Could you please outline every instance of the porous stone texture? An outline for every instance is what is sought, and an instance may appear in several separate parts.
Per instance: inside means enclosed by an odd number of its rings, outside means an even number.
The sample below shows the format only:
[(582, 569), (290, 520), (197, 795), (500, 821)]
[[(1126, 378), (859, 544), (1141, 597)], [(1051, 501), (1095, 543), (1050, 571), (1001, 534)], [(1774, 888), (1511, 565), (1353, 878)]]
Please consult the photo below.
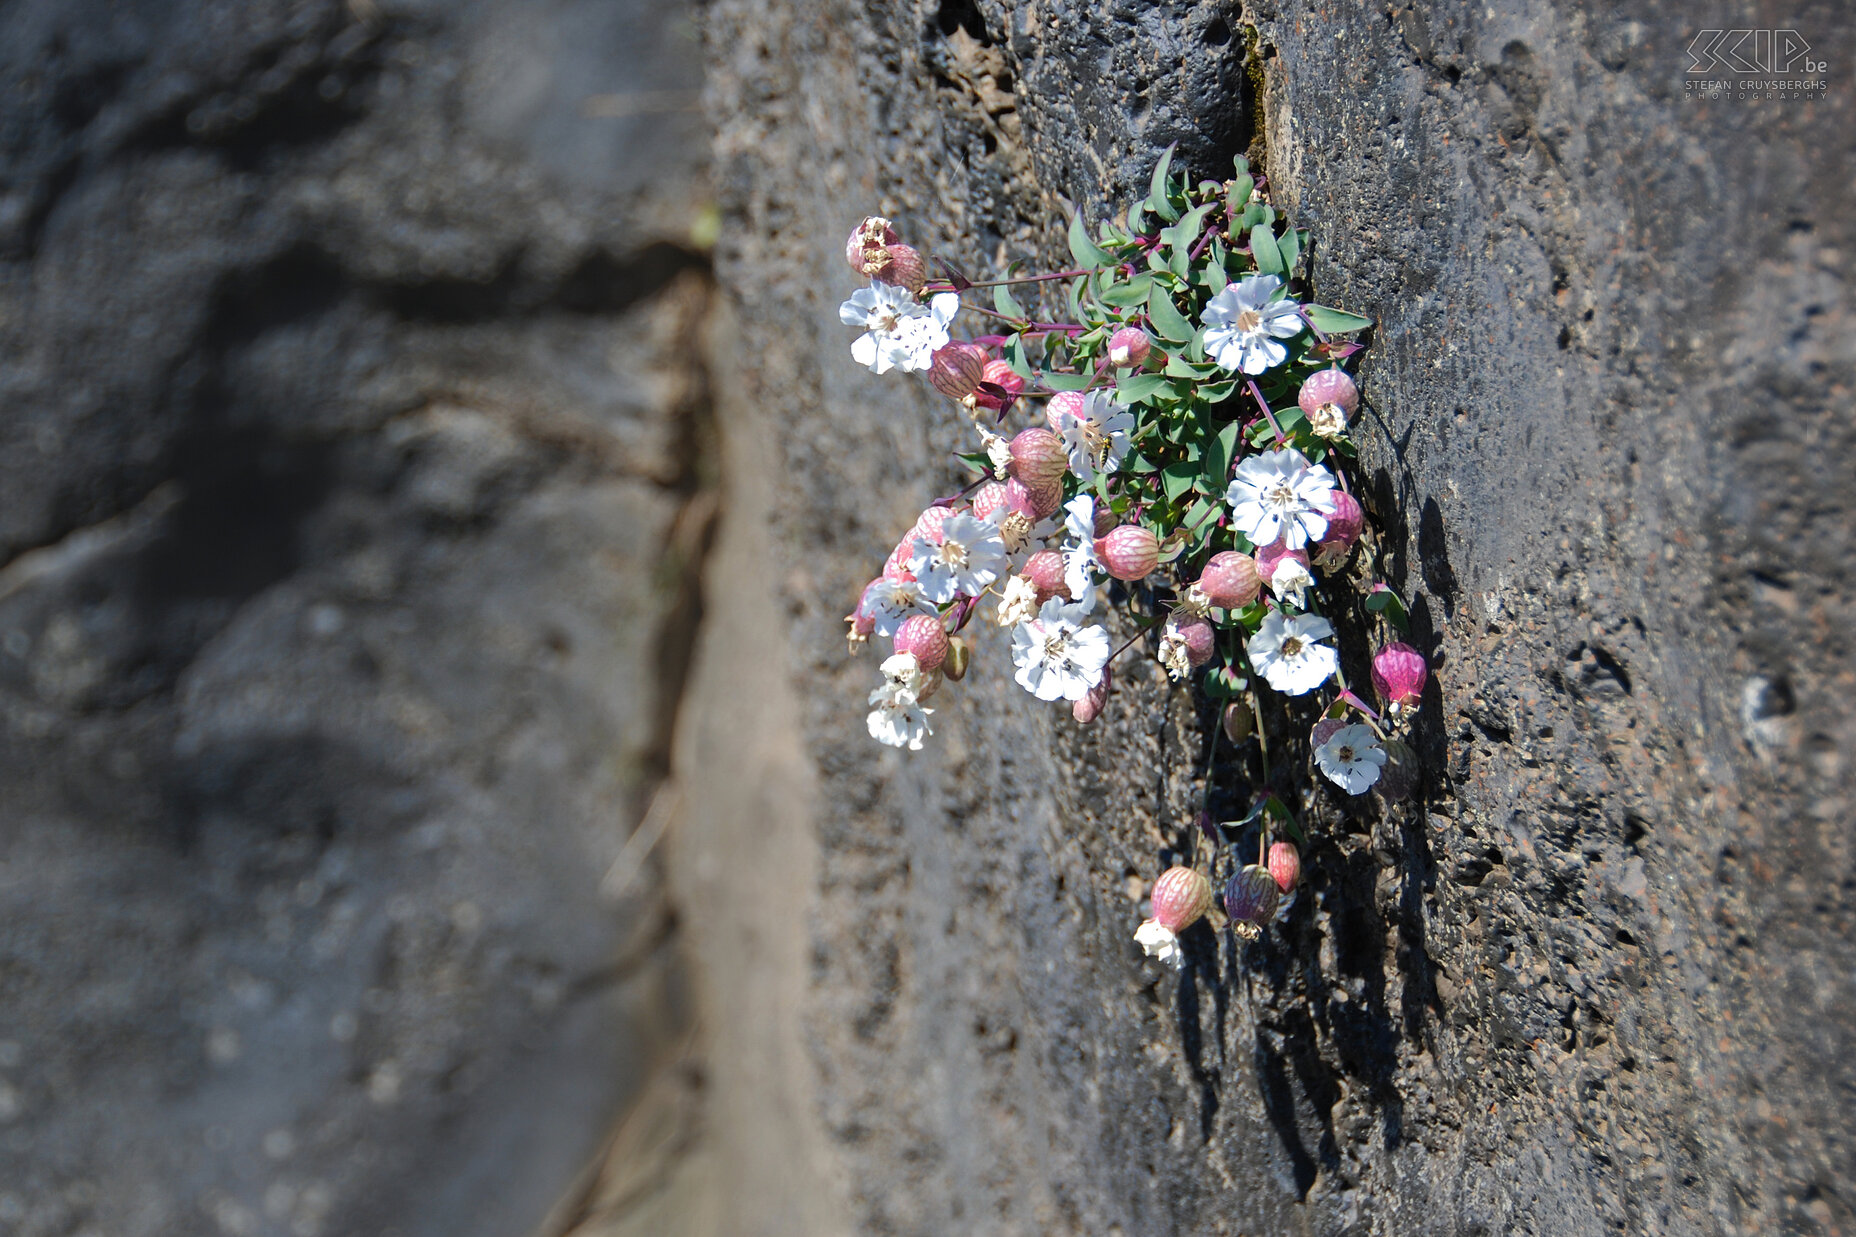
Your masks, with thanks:
[[(1822, 1233), (1851, 1231), (1853, 993), (1850, 496), (1856, 489), (1851, 393), (1848, 29), (1830, 5), (1787, 15), (1830, 67), (1827, 90), (1789, 99), (1691, 98), (1684, 50), (1702, 27), (1759, 24), (1677, 5), (1441, 4), (717, 3), (709, 11), (718, 180), (727, 210), (719, 272), (740, 313), (739, 392), (778, 427), (765, 446), (779, 481), (767, 515), (778, 594), (740, 602), (787, 619), (767, 637), (797, 690), (819, 847), (807, 1012), (823, 1123), (857, 1231), (877, 1233)], [(968, 680), (938, 695), (930, 749), (914, 756), (876, 747), (861, 719), (876, 657), (846, 657), (840, 619), (924, 502), (956, 487), (961, 415), (917, 381), (858, 370), (833, 309), (854, 284), (839, 255), (851, 224), (880, 211), (912, 242), (968, 266), (1051, 251), (1067, 205), (1118, 207), (1171, 141), (1196, 173), (1218, 177), (1247, 148), (1314, 239), (1307, 275), (1319, 299), (1375, 316), (1361, 461), (1380, 554), (1436, 671), (1414, 734), (1427, 780), (1407, 809), (1339, 797), (1295, 773), (1291, 789), (1311, 829), (1304, 889), (1288, 923), (1249, 947), (1195, 928), (1177, 977), (1142, 959), (1131, 941), (1143, 888), (1191, 838), (1211, 713), (1144, 659), (1123, 661), (1107, 716), (1087, 731), (1013, 687), (1001, 639), (980, 642)], [(1213, 807), (1247, 804), (1256, 765), (1226, 756), (1213, 780)]]
[(687, 1015), (658, 869), (600, 888), (646, 798), (665, 772), (695, 615), (695, 577), (715, 503), (705, 481), (707, 259), (701, 248), (700, 41), (685, 9), (629, 4), (54, 0), (0, 8), (0, 986), (0, 1234), (507, 1234), (530, 1231), (591, 1158), (653, 1063), (682, 1044)]

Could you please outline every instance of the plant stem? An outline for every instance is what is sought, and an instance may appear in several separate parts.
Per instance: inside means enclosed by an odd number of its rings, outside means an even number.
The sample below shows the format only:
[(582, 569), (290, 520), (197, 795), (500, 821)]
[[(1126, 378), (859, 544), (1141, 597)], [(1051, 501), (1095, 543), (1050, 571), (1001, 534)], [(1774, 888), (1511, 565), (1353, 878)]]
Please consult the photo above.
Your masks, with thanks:
[(1281, 445), (1287, 440), (1269, 405), (1265, 399), (1255, 379), (1246, 379), (1248, 388), (1267, 418), (1276, 436), (1277, 445)]
[(990, 281), (972, 282), (967, 286), (971, 289), (985, 288), (1062, 280), (1093, 273), (1093, 268), (1064, 271), (1042, 275), (1016, 277)]

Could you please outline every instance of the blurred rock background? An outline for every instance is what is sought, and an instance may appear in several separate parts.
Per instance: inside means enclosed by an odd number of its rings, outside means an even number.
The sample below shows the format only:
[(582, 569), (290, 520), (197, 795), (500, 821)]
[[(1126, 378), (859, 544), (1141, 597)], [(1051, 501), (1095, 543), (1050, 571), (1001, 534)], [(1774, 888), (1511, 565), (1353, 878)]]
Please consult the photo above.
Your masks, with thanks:
[(511, 1234), (529, 1231), (568, 1190), (655, 1062), (681, 1053), (689, 1019), (665, 901), (649, 878), (601, 896), (600, 883), (664, 775), (714, 501), (702, 467), (711, 415), (703, 345), (708, 301), (699, 32), (688, 9), (587, 0), (481, 3), (52, 3), (0, 6), (0, 918), (0, 1232), (11, 1234)]
[[(0, 1234), (1142, 1234), (1840, 1233), (1854, 1231), (1852, 1107), (1852, 562), (1851, 29), (1838, 8), (1579, 4), (741, 0), (648, 11), (625, 0), (13, 1), (0, 21)], [(840, 616), (919, 507), (952, 487), (959, 415), (922, 385), (857, 369), (837, 318), (845, 230), (870, 210), (969, 267), (1051, 250), (1069, 213), (1119, 209), (1172, 142), (1204, 176), (1247, 151), (1316, 236), (1308, 274), (1320, 299), (1376, 316), (1363, 461), (1384, 558), (1438, 671), (1418, 737), (1431, 774), (1418, 804), (1391, 810), (1301, 781), (1308, 887), (1290, 928), (1244, 950), (1200, 930), (1177, 977), (1141, 959), (1130, 939), (1143, 890), (1192, 828), (1209, 711), (1131, 658), (1108, 717), (1086, 732), (1013, 687), (998, 645), (939, 704), (932, 750), (907, 757), (874, 746), (861, 721), (875, 658), (846, 659)], [(1701, 28), (1796, 26), (1831, 69), (1811, 99), (1692, 99), (1684, 50)], [(1246, 773), (1228, 760), (1213, 805), (1247, 802)]]

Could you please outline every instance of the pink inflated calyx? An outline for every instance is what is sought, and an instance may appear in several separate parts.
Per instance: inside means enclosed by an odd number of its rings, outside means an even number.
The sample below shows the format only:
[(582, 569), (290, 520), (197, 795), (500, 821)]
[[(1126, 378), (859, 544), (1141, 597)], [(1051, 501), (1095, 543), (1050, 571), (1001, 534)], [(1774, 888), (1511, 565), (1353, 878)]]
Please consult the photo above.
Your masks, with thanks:
[(1061, 480), (1068, 467), (1068, 457), (1062, 439), (1048, 429), (1033, 427), (1020, 431), (1011, 441), (1012, 471), (1034, 494)]
[(1210, 661), (1215, 652), (1216, 638), (1215, 630), (1208, 620), (1201, 618), (1180, 620), (1176, 618), (1168, 621), (1167, 631), (1178, 639), (1183, 646), (1189, 665), (1199, 667)]
[(1212, 891), (1208, 879), (1196, 869), (1182, 866), (1168, 868), (1156, 881), (1151, 895), (1152, 919), (1176, 935), (1188, 929), (1202, 917), (1211, 905)]
[(1323, 747), (1337, 732), (1353, 723), (1349, 719), (1324, 717), (1317, 722), (1311, 730), (1310, 741), (1311, 750)]
[(892, 551), (885, 563), (882, 574), (883, 579), (912, 581), (916, 578), (907, 566), (914, 555), (915, 534), (913, 530), (906, 534)]
[(932, 544), (939, 545), (943, 540), (942, 527), (949, 518), (962, 512), (951, 506), (931, 506), (921, 513), (911, 531), (911, 536), (928, 541)]
[(1267, 868), (1254, 864), (1243, 868), (1230, 879), (1224, 892), (1224, 906), (1234, 931), (1245, 939), (1255, 939), (1273, 918), (1281, 897), (1281, 891), (1274, 877)]
[(1421, 698), (1428, 674), (1428, 666), (1423, 656), (1413, 647), (1402, 642), (1392, 642), (1375, 654), (1372, 664), (1372, 678), (1376, 690), (1392, 709), (1401, 710), (1416, 707)]
[(870, 277), (889, 263), (889, 247), (898, 243), (900, 239), (889, 220), (875, 216), (865, 217), (852, 231), (846, 243), (846, 261), (861, 276)]
[(1271, 845), (1268, 852), (1268, 869), (1282, 893), (1289, 893), (1297, 886), (1301, 872), (1301, 859), (1298, 848), (1291, 842), (1279, 841)]
[(949, 638), (941, 619), (934, 616), (918, 614), (905, 618), (896, 630), (894, 638), (895, 652), (912, 654), (922, 672), (927, 673), (940, 668), (947, 657), (950, 645)]
[(1024, 565), (1022, 573), (1036, 589), (1040, 604), (1054, 597), (1070, 598), (1063, 559), (1059, 552), (1047, 549), (1038, 551), (1029, 556)]
[(975, 518), (983, 520), (991, 519), (996, 512), (1000, 512), (1007, 507), (1010, 497), (1007, 485), (999, 482), (985, 482), (971, 496), (971, 512)]
[(1327, 530), (1315, 548), (1317, 558), (1327, 563), (1333, 563), (1343, 558), (1360, 537), (1364, 526), (1364, 514), (1358, 502), (1347, 491), (1335, 490), (1330, 493), (1331, 508), (1327, 513)]
[(1095, 544), (1097, 557), (1109, 574), (1118, 580), (1129, 581), (1141, 580), (1153, 572), (1158, 563), (1159, 547), (1157, 535), (1150, 529), (1134, 524), (1123, 524), (1098, 537)]
[(1313, 373), (1304, 381), (1298, 396), (1298, 404), (1302, 411), (1312, 419), (1319, 410), (1330, 405), (1336, 408), (1344, 422), (1351, 419), (1358, 407), (1359, 398), (1357, 386), (1352, 377), (1340, 368), (1330, 368)]
[(1224, 551), (1212, 556), (1201, 573), (1197, 586), (1211, 605), (1226, 609), (1241, 609), (1255, 601), (1260, 589), (1260, 582), (1256, 563), (1250, 556), (1234, 551)]
[(981, 382), (1000, 388), (1004, 393), (1003, 397), (984, 389), (975, 391), (971, 398), (975, 405), (994, 411), (1000, 411), (1016, 400), (1025, 388), (1025, 381), (1012, 367), (1010, 363), (1001, 359), (991, 359), (984, 364)]
[(1298, 563), (1306, 571), (1310, 561), (1308, 553), (1303, 549), (1289, 550), (1281, 540), (1256, 551), (1256, 574), (1265, 583), (1273, 581), (1278, 570), (1283, 563), (1291, 561)]
[(927, 375), (929, 383), (939, 392), (955, 401), (965, 401), (973, 395), (983, 377), (985, 366), (984, 352), (974, 345), (956, 340), (935, 351)]
[(848, 619), (852, 635), (858, 637), (867, 637), (875, 631), (875, 612), (872, 593), (883, 580), (879, 579), (869, 582), (861, 592), (858, 604)]
[(902, 287), (912, 293), (919, 293), (926, 284), (927, 274), (925, 261), (917, 250), (905, 244), (892, 244), (887, 248), (888, 261), (879, 269), (871, 273), (871, 277), (881, 282)]
[(1108, 345), (1108, 358), (1111, 365), (1120, 368), (1139, 366), (1145, 362), (1151, 350), (1151, 343), (1145, 332), (1135, 327), (1124, 327), (1115, 331), (1110, 337)]
[(1054, 394), (1047, 403), (1046, 412), (1047, 423), (1053, 431), (1063, 429), (1062, 421), (1065, 414), (1079, 419), (1083, 419), (1086, 402), (1084, 393), (1076, 391), (1065, 391)]
[(1073, 718), (1079, 723), (1088, 724), (1097, 719), (1105, 707), (1111, 688), (1111, 673), (1109, 668), (1105, 666), (1100, 680), (1081, 698), (1072, 703)]

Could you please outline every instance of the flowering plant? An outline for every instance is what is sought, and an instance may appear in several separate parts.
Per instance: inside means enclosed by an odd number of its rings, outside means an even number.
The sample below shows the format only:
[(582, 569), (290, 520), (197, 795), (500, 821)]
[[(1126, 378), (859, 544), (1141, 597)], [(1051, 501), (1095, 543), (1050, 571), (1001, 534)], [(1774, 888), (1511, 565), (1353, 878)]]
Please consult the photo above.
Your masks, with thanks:
[[(969, 671), (969, 625), (989, 601), (992, 621), (1009, 629), (1014, 681), (1042, 701), (1069, 701), (1076, 721), (1091, 723), (1107, 705), (1113, 661), (1145, 637), (1168, 675), (1223, 703), (1222, 732), (1234, 745), (1257, 735), (1267, 787), (1269, 742), (1256, 728), (1260, 688), (1292, 698), (1332, 692), (1310, 739), (1312, 765), (1346, 793), (1408, 794), (1416, 772), (1410, 750), (1392, 734), (1422, 695), (1426, 663), (1408, 644), (1388, 643), (1372, 660), (1384, 715), (1348, 689), (1322, 596), (1349, 582), (1378, 623), (1403, 629), (1404, 607), (1355, 548), (1368, 528), (1349, 481), (1359, 391), (1345, 367), (1370, 319), (1303, 300), (1295, 292), (1306, 232), (1286, 225), (1241, 156), (1230, 180), (1197, 182), (1172, 170), (1170, 150), (1155, 169), (1148, 197), (1092, 234), (1079, 215), (1067, 230), (1074, 269), (976, 282), (943, 260), (936, 278), (886, 219), (867, 218), (851, 233), (846, 258), (872, 282), (840, 307), (843, 322), (861, 328), (852, 356), (875, 371), (918, 371), (972, 416), (979, 444), (958, 456), (976, 475), (966, 489), (924, 510), (848, 615), (853, 650), (873, 635), (894, 640), (867, 721), (873, 738), (916, 750), (932, 732), (928, 698)], [(1301, 866), (1293, 841), (1270, 842), (1276, 825), (1300, 841), (1300, 826), (1280, 797), (1266, 790), (1239, 828), (1258, 825), (1259, 862), (1238, 868), (1224, 890), (1223, 907), (1235, 930), (1249, 937), (1287, 910)], [(1211, 903), (1196, 870), (1175, 867), (1155, 891), (1156, 916), (1136, 936), (1149, 953), (1178, 965), (1176, 939)], [(1109, 602), (1123, 606), (1135, 634), (1114, 648), (1106, 623)], [(991, 333), (957, 340), (950, 329), (961, 313), (989, 321)], [(1067, 320), (1049, 322), (1017, 299), (1020, 292), (1042, 307), (1061, 300)], [(1013, 431), (1007, 423), (1024, 407), (1031, 423)], [(990, 289), (990, 305), (963, 299)]]

